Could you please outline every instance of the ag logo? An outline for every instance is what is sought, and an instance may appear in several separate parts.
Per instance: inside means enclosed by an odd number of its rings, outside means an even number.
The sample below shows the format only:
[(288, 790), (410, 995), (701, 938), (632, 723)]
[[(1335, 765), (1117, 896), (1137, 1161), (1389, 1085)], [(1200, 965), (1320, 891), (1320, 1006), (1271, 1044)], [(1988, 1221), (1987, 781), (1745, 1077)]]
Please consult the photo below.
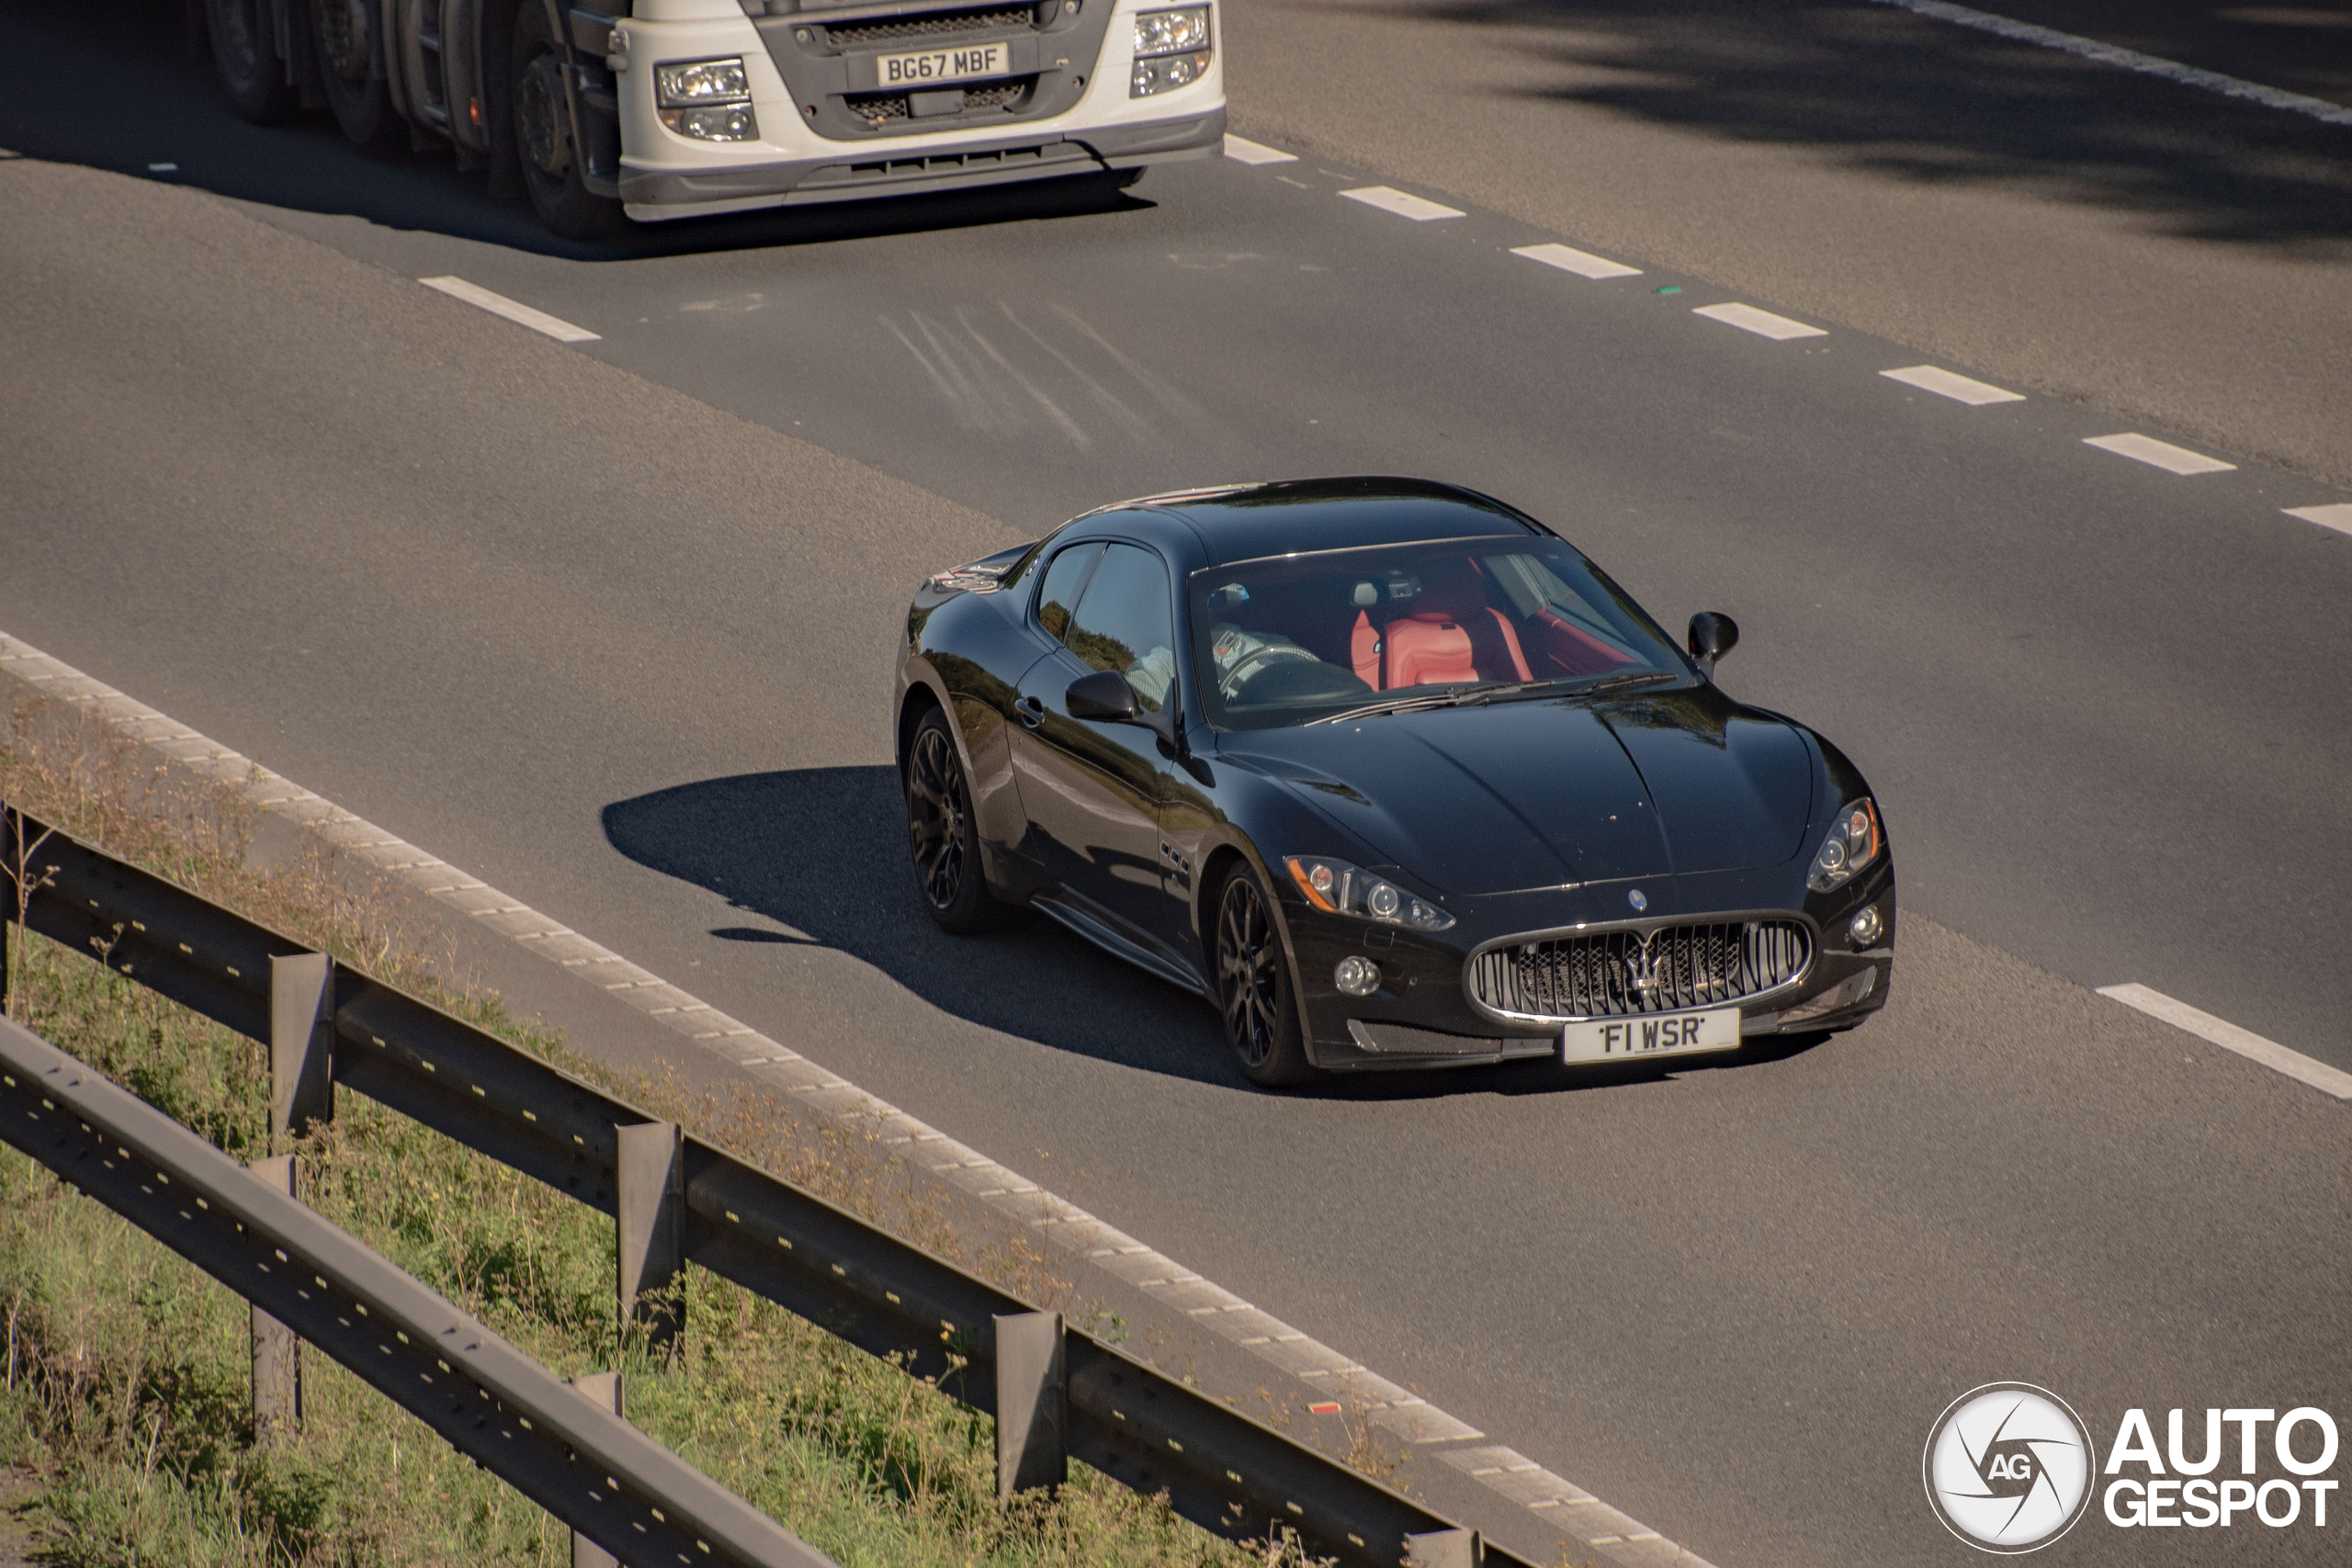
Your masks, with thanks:
[(2042, 1389), (2024, 1383), (1994, 1383), (1973, 1390), (1950, 1405), (1931, 1428), (1923, 1457), (1923, 1475), (1929, 1502), (1939, 1520), (1963, 1541), (1981, 1550), (2007, 1555), (2032, 1551), (2055, 1540), (2075, 1523), (2088, 1504), (2094, 1460), (2087, 1431), (2063, 1400)]

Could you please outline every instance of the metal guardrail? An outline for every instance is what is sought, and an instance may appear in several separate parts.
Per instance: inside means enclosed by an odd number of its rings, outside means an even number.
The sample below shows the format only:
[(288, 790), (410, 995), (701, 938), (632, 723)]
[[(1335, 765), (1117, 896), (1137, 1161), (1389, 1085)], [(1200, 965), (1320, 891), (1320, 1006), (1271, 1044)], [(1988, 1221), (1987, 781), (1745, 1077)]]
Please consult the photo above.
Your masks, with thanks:
[(186, 1258), (345, 1366), (530, 1499), (635, 1568), (709, 1562), (749, 1568), (833, 1568), (827, 1559), (620, 1417), (605, 1411), (453, 1304), (198, 1135), (22, 1027), (0, 1018), (0, 1136)]
[[(271, 1043), (281, 1115), (293, 1123), (331, 1105), (330, 1077), (620, 1220), (623, 1299), (663, 1278), (661, 1231), (673, 1231), (673, 1265), (689, 1260), (785, 1306), (874, 1355), (898, 1358), (915, 1376), (949, 1377), (956, 1354), (969, 1366), (945, 1385), (957, 1399), (1000, 1418), (1001, 1470), (1024, 1469), (1001, 1453), (1008, 1424), (1036, 1440), (1060, 1438), (1068, 1452), (1144, 1495), (1166, 1492), (1176, 1511), (1222, 1536), (1258, 1540), (1286, 1527), (1314, 1553), (1372, 1568), (1453, 1561), (1531, 1566), (1370, 1478), (1076, 1329), (1062, 1330), (1060, 1357), (1023, 1348), (1000, 1366), (997, 1318), (1036, 1318), (1031, 1307), (993, 1285), (450, 1014), (346, 967), (314, 989), (287, 983), (301, 944), (59, 831), (40, 849), (27, 919), (31, 928), (242, 1033)], [(25, 817), (26, 843), (51, 829)]]

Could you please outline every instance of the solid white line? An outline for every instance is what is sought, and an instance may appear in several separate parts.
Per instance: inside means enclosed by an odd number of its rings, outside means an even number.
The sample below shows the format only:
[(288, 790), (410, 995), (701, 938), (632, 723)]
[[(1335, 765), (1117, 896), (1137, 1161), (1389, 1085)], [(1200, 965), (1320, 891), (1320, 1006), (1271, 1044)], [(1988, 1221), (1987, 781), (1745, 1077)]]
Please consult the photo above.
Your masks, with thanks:
[(1450, 208), (1383, 186), (1377, 186), (1341, 191), (1340, 196), (1418, 221), (1459, 218), (1465, 215), (1462, 210)]
[(2086, 444), (2159, 468), (2177, 475), (2191, 475), (2231, 470), (2237, 466), (2138, 434), (2127, 433), (2085, 439)]
[(2287, 515), (2352, 535), (2352, 503), (2333, 503), (2309, 507), (2285, 510)]
[(1285, 152), (1227, 132), (1224, 139), (1223, 156), (1251, 165), (1260, 165), (1296, 161), (1296, 155)]
[(2099, 993), (2339, 1099), (2352, 1100), (2352, 1073), (2346, 1073), (2136, 983), (2099, 987)]
[(2352, 108), (2078, 36), (1937, 0), (1873, 0), (1878, 3), (2019, 41), (2068, 53), (2112, 66), (2305, 116), (2332, 124), (2352, 125)]
[(1693, 313), (1777, 341), (1828, 335), (1826, 331), (1738, 302), (1693, 309)]
[(1510, 253), (1590, 279), (1600, 280), (1640, 275), (1640, 270), (1559, 243), (1545, 243), (1515, 248)]
[(1882, 371), (1883, 377), (1973, 406), (2023, 400), (2024, 396), (1928, 365)]
[(418, 279), (425, 286), (564, 343), (598, 342), (600, 335), (458, 277), (446, 276)]

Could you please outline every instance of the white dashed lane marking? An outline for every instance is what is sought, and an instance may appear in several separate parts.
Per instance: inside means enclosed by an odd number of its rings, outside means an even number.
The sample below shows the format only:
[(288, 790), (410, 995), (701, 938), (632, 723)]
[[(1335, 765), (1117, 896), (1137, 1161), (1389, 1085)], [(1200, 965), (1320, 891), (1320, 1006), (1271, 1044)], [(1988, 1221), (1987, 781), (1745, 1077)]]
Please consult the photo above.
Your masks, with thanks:
[(1514, 248), (1510, 254), (1538, 262), (1590, 279), (1600, 280), (1640, 275), (1640, 270), (1559, 243), (1544, 243)]
[(2132, 432), (2085, 439), (2085, 444), (2183, 476), (2233, 470), (2234, 465)]
[(2339, 125), (2352, 125), (2352, 108), (2078, 36), (1938, 0), (1874, 0), (1920, 15), (2103, 63)]
[(453, 276), (418, 279), (425, 286), (564, 343), (600, 341), (600, 335)]
[(1296, 156), (1229, 133), (1224, 137), (1223, 151), (1226, 157), (1252, 166), (1297, 161)]
[(2100, 987), (2098, 993), (2339, 1099), (2352, 1100), (2352, 1074), (2346, 1073), (2137, 983)]
[(1384, 186), (1374, 186), (1339, 192), (1343, 197), (1418, 221), (1461, 218), (1464, 212)]
[(2288, 515), (2352, 535), (2352, 503), (2335, 503), (2285, 510)]
[(2024, 396), (1928, 365), (1881, 371), (1882, 376), (1949, 399), (1973, 406), (2023, 400)]
[(1826, 331), (1750, 306), (1738, 303), (1727, 303), (1714, 306), (1696, 308), (1692, 313), (1777, 341), (1826, 336)]

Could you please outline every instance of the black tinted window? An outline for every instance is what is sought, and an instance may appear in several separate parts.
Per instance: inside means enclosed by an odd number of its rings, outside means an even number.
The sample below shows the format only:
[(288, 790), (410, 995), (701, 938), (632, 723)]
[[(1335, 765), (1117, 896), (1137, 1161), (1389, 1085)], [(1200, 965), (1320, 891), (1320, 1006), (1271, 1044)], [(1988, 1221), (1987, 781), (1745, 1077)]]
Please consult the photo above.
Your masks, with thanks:
[(1055, 556), (1047, 570), (1039, 601), (1038, 616), (1047, 632), (1058, 638), (1064, 636), (1070, 621), (1070, 613), (1085, 585), (1089, 571), (1104, 548), (1101, 543), (1084, 543), (1067, 547)]
[(1128, 680), (1142, 705), (1158, 711), (1166, 700), (1176, 673), (1170, 578), (1157, 555), (1139, 547), (1115, 543), (1111, 545), (1085, 590), (1065, 643), (1079, 658), (1097, 670), (1119, 672)]

